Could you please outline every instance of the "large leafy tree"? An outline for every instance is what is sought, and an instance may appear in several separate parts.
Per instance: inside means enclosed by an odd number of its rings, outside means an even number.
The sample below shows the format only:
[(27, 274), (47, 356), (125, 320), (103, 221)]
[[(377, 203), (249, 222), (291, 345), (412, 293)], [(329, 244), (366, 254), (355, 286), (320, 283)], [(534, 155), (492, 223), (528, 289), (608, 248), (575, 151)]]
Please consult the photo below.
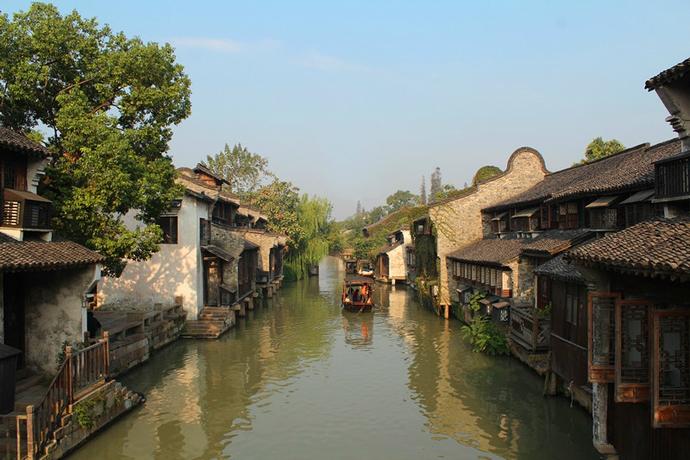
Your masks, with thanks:
[(625, 149), (624, 145), (619, 141), (615, 139), (604, 141), (602, 137), (597, 137), (588, 144), (585, 150), (583, 163), (586, 163), (600, 159), (619, 152)]
[(242, 197), (246, 197), (257, 190), (265, 179), (273, 176), (268, 169), (268, 160), (260, 155), (251, 152), (240, 144), (235, 145), (231, 148), (226, 144), (223, 150), (213, 156), (209, 155), (204, 163), (208, 168), (228, 181), (230, 185), (230, 190)]
[(386, 203), (388, 207), (389, 212), (395, 212), (403, 207), (410, 206), (415, 206), (419, 201), (419, 197), (413, 194), (409, 191), (399, 190), (394, 193), (386, 198)]
[[(190, 114), (190, 81), (180, 64), (176, 63), (173, 48), (167, 44), (146, 43), (138, 38), (129, 38), (74, 11), (63, 16), (52, 4), (35, 3), (25, 12), (18, 12), (12, 18), (0, 14), (0, 125), (21, 130), (39, 129), (47, 134), (47, 144), (54, 154), (43, 184), (43, 192), (53, 200), (56, 209), (55, 230), (62, 235), (101, 252), (107, 259), (106, 274), (120, 275), (126, 259), (143, 260), (157, 250), (163, 233), (154, 221), (181, 192), (174, 184), (175, 170), (167, 151), (173, 127)], [(126, 227), (123, 218), (128, 213), (139, 221), (135, 229)]]
[(268, 219), (268, 230), (287, 235), (289, 239), (289, 244), (291, 248), (297, 247), (303, 238), (304, 233), (300, 225), (300, 219), (299, 215), (300, 201), (299, 189), (289, 182), (275, 179), (271, 183), (260, 188), (252, 197), (252, 204), (260, 208), (266, 215)]

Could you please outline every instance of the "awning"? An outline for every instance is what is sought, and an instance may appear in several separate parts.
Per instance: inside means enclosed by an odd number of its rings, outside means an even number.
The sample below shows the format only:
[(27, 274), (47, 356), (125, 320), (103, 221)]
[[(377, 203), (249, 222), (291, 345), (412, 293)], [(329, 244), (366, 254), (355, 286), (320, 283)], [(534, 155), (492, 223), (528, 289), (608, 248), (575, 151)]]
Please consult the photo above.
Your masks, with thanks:
[(585, 208), (589, 209), (596, 208), (607, 207), (611, 205), (617, 198), (616, 196), (609, 196), (607, 197), (601, 197), (592, 202), (585, 206)]
[(495, 217), (490, 220), (493, 221), (499, 221), (505, 217), (507, 213), (506, 212), (502, 212)]
[(510, 306), (510, 303), (505, 301), (500, 301), (502, 302), (497, 302), (493, 304), (493, 308), (497, 308), (500, 309), (505, 308)]
[(51, 201), (43, 197), (31, 192), (17, 190), (6, 188), (4, 192), (3, 196), (5, 200), (31, 201), (51, 203)]
[(520, 211), (511, 217), (513, 218), (530, 217), (532, 216), (539, 211), (538, 207), (534, 208), (531, 208)]
[(222, 248), (212, 245), (201, 246), (201, 250), (209, 253), (227, 262), (234, 260), (234, 257)]
[(647, 201), (652, 198), (655, 192), (654, 190), (645, 190), (636, 193), (620, 203), (621, 205), (626, 204), (630, 204), (642, 202)]

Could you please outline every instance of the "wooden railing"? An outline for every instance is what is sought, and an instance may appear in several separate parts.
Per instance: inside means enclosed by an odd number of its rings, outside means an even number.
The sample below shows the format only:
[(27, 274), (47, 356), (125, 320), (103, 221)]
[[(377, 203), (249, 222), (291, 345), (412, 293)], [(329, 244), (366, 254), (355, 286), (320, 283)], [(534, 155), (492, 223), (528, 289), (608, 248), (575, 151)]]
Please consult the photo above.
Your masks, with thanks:
[(3, 226), (34, 229), (46, 229), (50, 228), (50, 223), (52, 208), (50, 203), (40, 202), (36, 202), (28, 200), (4, 200), (1, 218)]
[(655, 183), (656, 187), (655, 194), (658, 199), (687, 196), (690, 195), (690, 157), (686, 156), (675, 160), (657, 164), (655, 173), (656, 177)]
[(550, 318), (539, 318), (532, 307), (517, 307), (515, 306), (511, 308), (510, 321), (510, 335), (511, 339), (519, 344), (529, 351), (534, 352), (545, 350), (549, 348), (550, 330)]
[[(18, 459), (26, 458), (30, 460), (41, 457), (46, 446), (50, 441), (55, 430), (59, 428), (63, 417), (71, 412), (73, 403), (95, 386), (104, 382), (108, 374), (109, 366), (109, 344), (108, 333), (104, 332), (103, 338), (96, 343), (75, 352), (69, 345), (65, 349), (65, 358), (42, 400), (36, 405), (30, 405), (26, 407), (26, 415), (17, 416), (17, 441)], [(25, 423), (24, 430), (21, 423)]]

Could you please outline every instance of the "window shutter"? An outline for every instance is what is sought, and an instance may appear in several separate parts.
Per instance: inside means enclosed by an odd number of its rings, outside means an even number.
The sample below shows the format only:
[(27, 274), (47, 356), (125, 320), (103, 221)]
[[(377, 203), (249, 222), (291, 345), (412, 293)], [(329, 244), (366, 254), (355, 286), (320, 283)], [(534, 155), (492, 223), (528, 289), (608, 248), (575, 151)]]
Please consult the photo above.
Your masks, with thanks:
[(641, 402), (649, 400), (649, 384), (650, 372), (649, 365), (650, 323), (649, 316), (653, 306), (648, 300), (626, 300), (618, 299), (615, 304), (616, 325), (615, 388), (615, 398), (617, 402)]
[(653, 314), (653, 333), (652, 346), (653, 368), (651, 385), (653, 409), (653, 424), (654, 428), (677, 427), (690, 427), (690, 309), (672, 309), (670, 310), (656, 310)]
[(615, 378), (615, 301), (621, 298), (621, 294), (614, 292), (589, 292), (588, 297), (588, 373), (590, 382), (597, 383), (604, 383), (613, 382)]

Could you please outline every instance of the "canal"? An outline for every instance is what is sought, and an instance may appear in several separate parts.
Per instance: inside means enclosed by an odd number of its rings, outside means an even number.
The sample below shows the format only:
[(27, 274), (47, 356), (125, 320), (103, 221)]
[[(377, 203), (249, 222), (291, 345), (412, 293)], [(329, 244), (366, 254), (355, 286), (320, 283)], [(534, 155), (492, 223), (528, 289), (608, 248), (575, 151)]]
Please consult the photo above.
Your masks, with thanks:
[(373, 314), (340, 313), (339, 298), (344, 270), (339, 259), (329, 258), (322, 263), (320, 277), (286, 285), (268, 306), (258, 308), (218, 341), (179, 341), (155, 354), (150, 361), (121, 379), (131, 388), (146, 393), (147, 404), (124, 417), (72, 455), (70, 459), (303, 459), (494, 459), (598, 459), (591, 445), (591, 421), (584, 411), (563, 398), (543, 398), (541, 380), (515, 359), (489, 357), (473, 353), (461, 338), (459, 321), (444, 321), (418, 305), (410, 288), (376, 285), (377, 308)]

